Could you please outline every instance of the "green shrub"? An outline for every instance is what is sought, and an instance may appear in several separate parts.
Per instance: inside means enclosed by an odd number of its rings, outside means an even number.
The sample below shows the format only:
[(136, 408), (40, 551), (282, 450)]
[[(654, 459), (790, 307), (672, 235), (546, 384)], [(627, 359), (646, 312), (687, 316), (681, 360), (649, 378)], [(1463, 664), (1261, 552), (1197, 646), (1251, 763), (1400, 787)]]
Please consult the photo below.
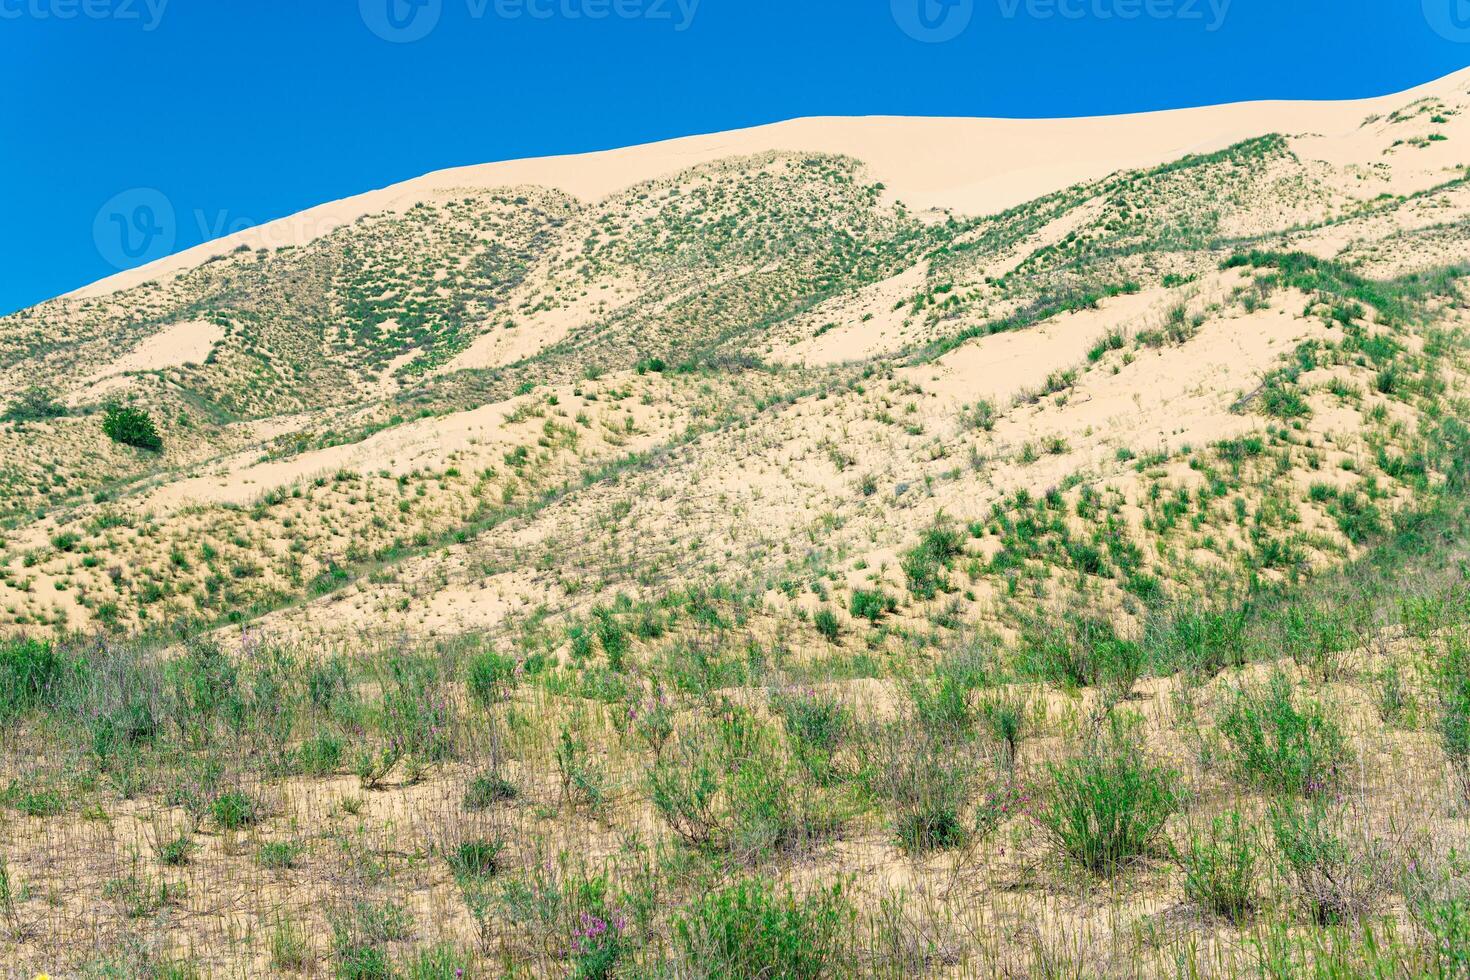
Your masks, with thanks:
[(324, 596), (346, 585), (352, 577), (349, 572), (334, 562), (328, 561), (323, 569), (313, 578), (308, 587), (310, 594), (317, 597)]
[(694, 847), (727, 852), (745, 861), (802, 850), (813, 840), (831, 833), (838, 821), (819, 797), (814, 797), (785, 761), (768, 729), (745, 709), (725, 704), (713, 721), (688, 729), (652, 766), (648, 774), (650, 798), (657, 812), (680, 838)]
[(1018, 760), (1021, 743), (1029, 730), (1032, 710), (1025, 694), (1010, 692), (998, 692), (982, 698), (977, 707), (977, 713), (986, 731), (1000, 748), (1001, 764), (1008, 770), (1013, 770)]
[(323, 712), (328, 712), (348, 698), (350, 691), (350, 686), (347, 667), (342, 658), (334, 657), (310, 667), (306, 680), (308, 699), (314, 707)]
[(963, 410), (961, 414), (961, 423), (966, 427), (988, 432), (993, 431), (996, 425), (998, 415), (993, 405), (988, 400), (980, 400), (968, 408)]
[(563, 800), (595, 810), (601, 808), (607, 801), (606, 773), (594, 755), (589, 755), (586, 745), (573, 737), (570, 729), (563, 726), (557, 746), (555, 757), (561, 781)]
[(64, 812), (67, 804), (61, 793), (55, 789), (25, 789), (13, 782), (0, 796), (0, 800), (8, 802), (20, 813), (26, 816), (40, 818), (54, 816)]
[(864, 742), (868, 757), (864, 772), (870, 793), (885, 801), (885, 810), (891, 813), (894, 838), (902, 849), (912, 854), (963, 847), (971, 838), (964, 816), (977, 779), (977, 768), (971, 756), (954, 744), (900, 722), (869, 733)]
[(254, 799), (241, 792), (229, 792), (216, 797), (210, 805), (210, 815), (221, 829), (230, 830), (241, 828), (255, 823), (258, 818), (258, 810)]
[(514, 685), (516, 662), (511, 658), (492, 650), (484, 650), (471, 660), (467, 669), (466, 686), (471, 696), (479, 703), (487, 706), (503, 700), (508, 696)]
[(910, 684), (909, 691), (915, 718), (920, 728), (929, 735), (941, 741), (956, 741), (970, 734), (974, 728), (975, 714), (970, 701), (970, 693), (974, 687), (973, 679), (956, 672), (941, 670), (930, 678)]
[(488, 773), (477, 776), (471, 780), (466, 789), (464, 799), (465, 808), (471, 810), (484, 810), (495, 803), (515, 798), (518, 792), (514, 786), (496, 773)]
[(1108, 352), (1121, 349), (1126, 345), (1126, 338), (1120, 329), (1115, 328), (1102, 337), (1089, 349), (1087, 357), (1090, 363), (1095, 363), (1102, 359)]
[(849, 611), (854, 617), (867, 619), (875, 624), (886, 613), (894, 611), (897, 605), (896, 600), (886, 594), (881, 590), (870, 590), (858, 589), (853, 592), (850, 602)]
[(282, 870), (294, 868), (303, 850), (303, 846), (299, 842), (289, 841), (274, 841), (262, 844), (257, 852), (257, 863), (263, 868), (274, 870)]
[(412, 928), (412, 919), (403, 907), (390, 902), (380, 903), (358, 901), (346, 906), (328, 911), (328, 919), (332, 932), (332, 948), (336, 965), (336, 973), (340, 980), (387, 980), (393, 973), (387, 950), (389, 943), (407, 938)]
[(1278, 378), (1269, 382), (1262, 392), (1262, 407), (1266, 414), (1277, 419), (1287, 420), (1303, 418), (1311, 415), (1311, 410), (1301, 390), (1293, 384)]
[(926, 532), (918, 545), (903, 554), (900, 564), (905, 574), (910, 591), (919, 599), (932, 599), (945, 585), (945, 574), (955, 557), (963, 552), (963, 536), (957, 531), (941, 523), (937, 523)]
[(314, 776), (325, 776), (336, 772), (341, 766), (345, 748), (344, 740), (332, 731), (320, 730), (304, 741), (297, 751), (297, 763), (303, 773)]
[(1244, 823), (1239, 812), (1233, 811), (1226, 816), (1215, 818), (1206, 837), (1192, 833), (1184, 848), (1175, 848), (1175, 857), (1184, 875), (1184, 890), (1187, 897), (1200, 908), (1236, 924), (1242, 922), (1257, 905), (1257, 864), (1260, 854), (1260, 845), (1255, 831)]
[(1064, 764), (1049, 766), (1050, 788), (1036, 818), (1056, 848), (1090, 871), (1102, 875), (1114, 874), (1126, 861), (1151, 854), (1167, 818), (1177, 810), (1181, 801), (1175, 786), (1178, 776), (1171, 770), (1153, 765), (1145, 758), (1138, 741), (1115, 723), (1113, 731), (1092, 741), (1080, 756)]
[(1156, 671), (1163, 673), (1186, 670), (1210, 677), (1229, 667), (1240, 667), (1247, 661), (1246, 615), (1240, 608), (1228, 607), (1222, 609), (1200, 608), (1178, 610), (1161, 619), (1149, 622), (1143, 635), (1148, 657)]
[(840, 625), (836, 615), (830, 609), (822, 608), (815, 614), (813, 622), (817, 632), (831, 642), (836, 642), (840, 634)]
[(1322, 924), (1353, 920), (1371, 911), (1383, 891), (1378, 876), (1379, 854), (1351, 849), (1342, 837), (1343, 813), (1320, 800), (1301, 802), (1286, 800), (1273, 805), (1270, 822), (1280, 857), (1283, 874), (1313, 921)]
[(1328, 681), (1338, 679), (1347, 673), (1346, 657), (1360, 644), (1358, 628), (1369, 624), (1355, 622), (1356, 610), (1340, 603), (1299, 601), (1290, 603), (1273, 615), (1271, 624), (1278, 647), (1319, 680)]
[(493, 877), (500, 869), (500, 856), (504, 848), (504, 843), (483, 839), (475, 839), (462, 842), (448, 853), (447, 859), (451, 870), (457, 881), (463, 881), (467, 879), (481, 880)]
[(452, 944), (440, 943), (426, 949), (416, 950), (402, 968), (399, 974), (407, 980), (456, 980), (467, 975), (472, 962), (470, 956), (457, 950)]
[(1470, 803), (1470, 647), (1462, 637), (1456, 636), (1449, 639), (1435, 675), (1439, 706), (1436, 729), (1463, 799)]
[(336, 976), (341, 980), (389, 980), (393, 974), (387, 951), (380, 946), (365, 944), (354, 944), (343, 940), (334, 950), (337, 963)]
[(1290, 677), (1278, 670), (1263, 687), (1239, 690), (1219, 717), (1218, 730), (1225, 740), (1236, 771), (1243, 780), (1265, 788), (1297, 794), (1322, 794), (1335, 784), (1346, 756), (1346, 745), (1339, 728), (1318, 702), (1308, 700), (1298, 704)]
[(66, 663), (50, 644), (36, 639), (22, 638), (0, 642), (0, 721), (33, 709), (43, 704), (64, 679), (66, 674)]
[(162, 452), (163, 442), (152, 419), (146, 411), (129, 406), (113, 404), (106, 408), (102, 425), (104, 433), (115, 442), (153, 452)]
[(1429, 938), (1435, 968), (1429, 975), (1445, 978), (1470, 976), (1470, 900), (1462, 896), (1432, 900), (1424, 900), (1416, 903), (1412, 910), (1415, 920)]
[(838, 774), (834, 760), (852, 726), (851, 712), (832, 695), (809, 690), (798, 692), (783, 692), (772, 699), (772, 710), (782, 719), (790, 748), (794, 757), (819, 785), (826, 785), (834, 781)]
[(1144, 653), (1139, 645), (1118, 637), (1111, 623), (1101, 619), (1070, 616), (1063, 624), (1050, 623), (1029, 630), (1023, 638), (1020, 665), (1023, 671), (1063, 685), (1081, 688), (1104, 683), (1130, 692), (1144, 668)]
[(630, 647), (627, 631), (611, 610), (599, 607), (593, 611), (596, 622), (596, 631), (598, 639), (607, 657), (609, 666), (614, 670), (619, 671), (623, 669), (624, 659)]
[(674, 919), (674, 939), (692, 976), (738, 980), (765, 980), (772, 977), (787, 980), (810, 980), (857, 974), (857, 966), (844, 956), (855, 912), (839, 885), (830, 890), (820, 889), (800, 898), (791, 891), (779, 892), (774, 885), (762, 879), (754, 879), (714, 892)]

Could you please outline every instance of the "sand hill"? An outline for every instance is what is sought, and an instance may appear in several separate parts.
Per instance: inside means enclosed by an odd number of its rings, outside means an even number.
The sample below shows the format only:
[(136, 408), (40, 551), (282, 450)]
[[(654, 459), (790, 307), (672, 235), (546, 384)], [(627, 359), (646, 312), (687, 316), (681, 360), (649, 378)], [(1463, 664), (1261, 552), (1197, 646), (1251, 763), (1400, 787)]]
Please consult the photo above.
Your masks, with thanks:
[[(1454, 746), (1430, 738), (1464, 617), (1465, 360), (1462, 285), (1470, 203), (1470, 73), (1397, 95), (1354, 102), (1245, 104), (1091, 120), (813, 119), (610, 151), (448, 170), (303, 212), (119, 275), (0, 321), (4, 542), (0, 557), (0, 721), (26, 726), (9, 744), (0, 850), (28, 893), (0, 901), (0, 959), (58, 973), (116, 959), (140, 970), (347, 972), (357, 954), (401, 969), (627, 976), (1024, 975), (1063, 961), (1088, 974), (1250, 971), (1262, 942), (1291, 964), (1328, 962), (1337, 923), (1372, 912), (1395, 922), (1394, 962), (1433, 970), (1422, 901), (1454, 903), (1456, 881), (1360, 881), (1323, 915), (1324, 870), (1290, 864), (1291, 819), (1271, 807), (1333, 788), (1379, 808), (1331, 811), (1356, 868), (1435, 857), (1372, 843), (1391, 824), (1458, 841)], [(1235, 839), (1216, 816), (1266, 826), (1281, 870), (1240, 906), (1212, 907), (1189, 871)], [(1128, 769), (1160, 819), (1100, 856), (1069, 837), (1064, 810), (1107, 793), (1074, 785)], [(784, 909), (821, 969), (781, 961), (779, 936), (728, 941), (725, 899)], [(755, 891), (700, 897), (733, 875)]]

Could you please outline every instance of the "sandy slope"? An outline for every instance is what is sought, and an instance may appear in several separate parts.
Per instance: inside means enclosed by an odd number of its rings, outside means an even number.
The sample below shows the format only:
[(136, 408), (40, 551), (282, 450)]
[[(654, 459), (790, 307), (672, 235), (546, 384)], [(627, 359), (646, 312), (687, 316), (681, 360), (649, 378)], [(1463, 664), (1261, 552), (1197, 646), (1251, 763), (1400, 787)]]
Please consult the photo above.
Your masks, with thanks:
[(1296, 151), (1341, 165), (1377, 162), (1381, 149), (1362, 124), (1368, 116), (1387, 114), (1416, 99), (1470, 91), (1470, 68), (1409, 91), (1370, 99), (1333, 102), (1256, 102), (1119, 116), (1046, 120), (880, 117), (814, 117), (719, 134), (696, 136), (588, 154), (520, 160), (445, 170), (328, 204), (216, 240), (87, 286), (70, 295), (98, 296), (191, 268), (242, 245), (274, 247), (302, 244), (369, 213), (406, 208), (445, 189), (531, 185), (551, 186), (588, 201), (600, 199), (637, 183), (728, 156), (776, 150), (842, 153), (862, 159), (898, 199), (915, 209), (946, 208), (969, 215), (1003, 209), (1077, 182), (1099, 178), (1120, 169), (1150, 166), (1193, 153), (1211, 152), (1244, 139), (1270, 132), (1313, 137), (1299, 142)]

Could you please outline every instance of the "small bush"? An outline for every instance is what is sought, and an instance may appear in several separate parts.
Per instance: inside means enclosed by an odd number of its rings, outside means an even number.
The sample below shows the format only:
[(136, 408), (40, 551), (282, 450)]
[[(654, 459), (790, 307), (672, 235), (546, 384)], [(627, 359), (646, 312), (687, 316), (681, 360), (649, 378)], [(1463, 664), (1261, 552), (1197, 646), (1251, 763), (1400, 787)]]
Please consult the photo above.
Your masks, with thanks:
[(1108, 352), (1121, 349), (1126, 345), (1126, 339), (1122, 331), (1115, 328), (1102, 337), (1089, 349), (1087, 357), (1090, 363), (1095, 363), (1101, 360)]
[(63, 681), (66, 671), (65, 662), (50, 644), (39, 640), (23, 638), (0, 643), (0, 721), (40, 706), (54, 689)]
[(1036, 819), (1058, 849), (1091, 872), (1109, 876), (1129, 860), (1151, 854), (1167, 818), (1179, 808), (1180, 798), (1175, 786), (1177, 775), (1171, 770), (1148, 763), (1137, 740), (1115, 724), (1112, 732), (1093, 741), (1079, 757), (1060, 765), (1049, 765), (1051, 789)]
[(1346, 745), (1339, 728), (1315, 700), (1298, 704), (1290, 678), (1278, 670), (1263, 688), (1239, 690), (1218, 720), (1218, 730), (1225, 739), (1235, 768), (1241, 779), (1269, 789), (1298, 794), (1321, 794), (1335, 784), (1346, 755)]
[(151, 417), (147, 412), (133, 407), (114, 404), (106, 408), (102, 425), (104, 433), (115, 442), (152, 452), (162, 452), (163, 442)]
[(1021, 743), (1029, 731), (1032, 712), (1030, 704), (1024, 694), (1004, 692), (986, 696), (979, 702), (977, 712), (985, 730), (1000, 748), (1001, 763), (1008, 771), (1014, 769), (1019, 757)]
[(415, 950), (408, 961), (402, 965), (398, 975), (407, 980), (457, 980), (467, 975), (473, 959), (448, 943), (440, 943), (424, 949)]
[(856, 973), (856, 967), (844, 959), (845, 944), (856, 913), (838, 886), (799, 897), (789, 891), (779, 893), (774, 885), (762, 879), (751, 879), (713, 893), (674, 920), (674, 938), (692, 975), (733, 980), (762, 980), (779, 977), (785, 980), (813, 980)]
[(311, 961), (310, 947), (304, 929), (289, 920), (278, 918), (269, 935), (270, 965), (280, 971), (304, 971)]
[(1435, 676), (1439, 705), (1436, 727), (1444, 750), (1464, 801), (1470, 802), (1470, 648), (1461, 637), (1455, 637), (1450, 640)]
[(500, 869), (500, 855), (504, 848), (504, 843), (482, 839), (476, 839), (463, 842), (449, 852), (447, 859), (451, 870), (457, 881), (463, 881), (468, 879), (481, 880), (493, 877)]
[(411, 931), (412, 921), (406, 910), (397, 904), (359, 901), (345, 907), (329, 911), (328, 918), (332, 931), (332, 944), (337, 976), (342, 980), (386, 980), (393, 975), (387, 949), (389, 943), (405, 939)]
[(1246, 617), (1242, 610), (1234, 608), (1215, 609), (1203, 607), (1178, 611), (1166, 617), (1149, 623), (1145, 633), (1145, 641), (1154, 669), (1163, 672), (1186, 670), (1208, 677), (1213, 676), (1228, 667), (1240, 667), (1247, 661)]
[(314, 776), (325, 776), (336, 772), (341, 766), (345, 748), (343, 739), (335, 733), (323, 730), (316, 733), (307, 739), (297, 750), (297, 764), (303, 773)]
[(864, 618), (875, 624), (884, 614), (896, 610), (897, 601), (880, 590), (866, 590), (860, 589), (854, 591), (851, 597), (849, 611), (854, 617)]
[(1232, 811), (1228, 816), (1214, 818), (1207, 836), (1192, 834), (1184, 847), (1175, 849), (1175, 857), (1184, 875), (1184, 890), (1187, 897), (1200, 908), (1236, 924), (1241, 923), (1257, 905), (1257, 864), (1260, 853), (1260, 845), (1254, 830), (1243, 822), (1240, 813)]
[(1300, 389), (1294, 385), (1279, 379), (1267, 384), (1262, 393), (1262, 407), (1266, 414), (1277, 419), (1288, 420), (1303, 418), (1311, 415), (1311, 409)]
[(852, 726), (851, 712), (832, 695), (813, 691), (781, 693), (772, 699), (772, 710), (782, 719), (792, 755), (820, 786), (834, 782), (838, 774), (834, 760)]
[(171, 867), (180, 867), (188, 864), (195, 847), (193, 840), (188, 834), (182, 834), (161, 844), (158, 848), (158, 859), (163, 865)]
[(596, 622), (596, 631), (598, 639), (607, 657), (609, 666), (616, 671), (623, 670), (623, 663), (630, 646), (627, 630), (612, 611), (604, 608), (598, 608), (593, 611)]
[(466, 685), (471, 696), (482, 705), (491, 705), (503, 700), (508, 696), (514, 685), (516, 662), (511, 658), (491, 650), (485, 650), (471, 660), (468, 667)]
[(496, 803), (516, 798), (517, 791), (514, 786), (496, 773), (486, 773), (472, 779), (466, 789), (464, 799), (465, 808), (471, 810), (483, 810)]
[(1104, 683), (1127, 692), (1131, 690), (1144, 667), (1144, 653), (1138, 645), (1119, 638), (1111, 624), (1101, 619), (1074, 617), (1059, 625), (1050, 623), (1025, 634), (1021, 658), (1022, 670), (1063, 685), (1081, 688)]
[(915, 719), (924, 733), (940, 741), (955, 742), (970, 734), (975, 725), (975, 714), (970, 702), (970, 693), (974, 686), (973, 679), (956, 672), (941, 670), (931, 678), (913, 683), (909, 689)]
[(302, 844), (292, 841), (275, 841), (262, 844), (257, 853), (257, 863), (263, 868), (274, 870), (282, 870), (294, 868), (303, 850)]
[(919, 599), (932, 599), (945, 585), (945, 574), (956, 556), (962, 553), (963, 544), (962, 535), (957, 531), (941, 523), (937, 523), (926, 532), (918, 545), (903, 554), (900, 564), (906, 577), (910, 591)]
[(816, 613), (813, 619), (814, 626), (819, 634), (826, 638), (830, 642), (836, 642), (840, 635), (840, 625), (836, 615), (829, 609), (823, 608)]
[(1355, 919), (1371, 911), (1383, 891), (1376, 876), (1379, 855), (1369, 852), (1355, 852), (1341, 837), (1342, 813), (1319, 800), (1305, 802), (1283, 801), (1272, 808), (1270, 823), (1281, 859), (1282, 869), (1313, 922), (1327, 924)]
[(820, 798), (813, 796), (783, 758), (769, 730), (746, 710), (725, 704), (715, 721), (687, 730), (648, 771), (650, 801), (672, 830), (691, 846), (726, 852), (744, 861), (803, 850), (813, 840), (831, 833), (838, 822)]
[(210, 814), (219, 828), (227, 830), (238, 829), (255, 823), (259, 815), (255, 801), (242, 792), (229, 792), (216, 797), (210, 805)]
[(905, 852), (918, 853), (963, 847), (970, 838), (963, 816), (976, 780), (975, 767), (965, 757), (957, 755), (951, 746), (931, 738), (899, 729), (890, 732), (886, 740), (887, 752), (879, 758), (880, 769), (875, 775), (875, 788), (889, 801), (896, 841)]
[(994, 406), (988, 401), (982, 400), (977, 402), (972, 406), (962, 411), (961, 416), (961, 423), (966, 427), (988, 432), (993, 431), (996, 425), (998, 416)]

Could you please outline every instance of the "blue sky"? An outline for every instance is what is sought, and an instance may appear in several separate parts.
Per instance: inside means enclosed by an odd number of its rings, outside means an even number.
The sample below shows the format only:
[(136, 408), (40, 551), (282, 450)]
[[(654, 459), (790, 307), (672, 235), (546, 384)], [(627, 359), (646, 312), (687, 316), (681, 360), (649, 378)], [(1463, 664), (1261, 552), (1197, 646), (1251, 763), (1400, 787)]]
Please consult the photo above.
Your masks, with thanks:
[(602, 148), (818, 114), (1053, 116), (1123, 112), (1261, 98), (1348, 98), (1397, 91), (1470, 65), (1470, 0), (0, 0), (0, 314), (101, 278), (121, 266), (327, 201), (448, 166)]

